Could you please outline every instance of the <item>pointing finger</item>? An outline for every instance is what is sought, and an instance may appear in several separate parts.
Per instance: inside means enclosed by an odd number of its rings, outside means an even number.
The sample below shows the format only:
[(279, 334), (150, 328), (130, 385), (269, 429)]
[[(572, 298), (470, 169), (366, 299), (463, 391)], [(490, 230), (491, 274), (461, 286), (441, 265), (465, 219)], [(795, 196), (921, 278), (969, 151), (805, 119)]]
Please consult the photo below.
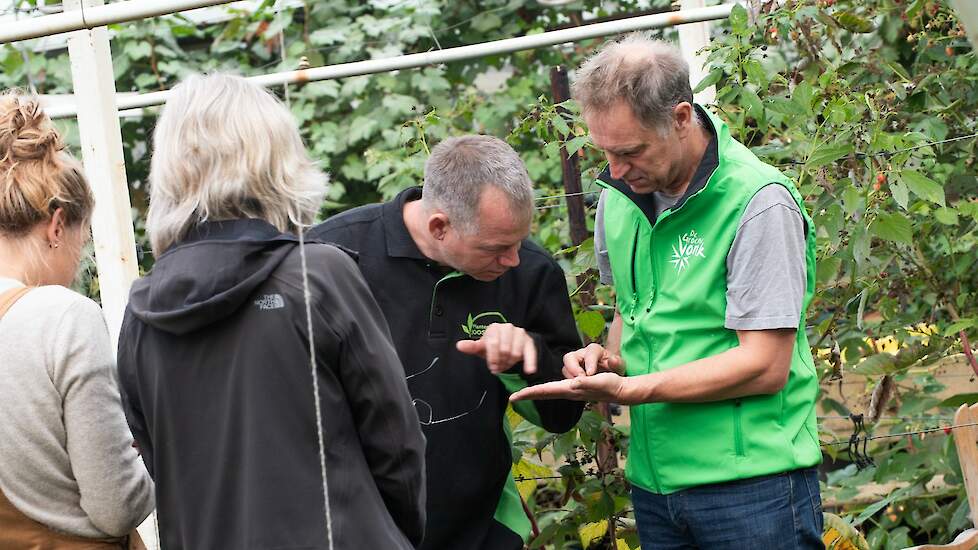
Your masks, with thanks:
[(591, 344), (585, 349), (584, 368), (588, 376), (594, 375), (598, 369), (598, 363), (603, 355), (605, 350), (599, 345), (595, 344)]
[(487, 361), (489, 369), (494, 373), (501, 372), (500, 363), (499, 341), (496, 337), (487, 334), (480, 341), (484, 342), (485, 352), (485, 357)]
[(527, 336), (525, 342), (523, 350), (523, 358), (524, 374), (531, 375), (537, 373), (537, 353), (534, 341), (532, 338)]
[(456, 343), (457, 350), (463, 353), (485, 357), (485, 346), (483, 342), (474, 340), (461, 340)]

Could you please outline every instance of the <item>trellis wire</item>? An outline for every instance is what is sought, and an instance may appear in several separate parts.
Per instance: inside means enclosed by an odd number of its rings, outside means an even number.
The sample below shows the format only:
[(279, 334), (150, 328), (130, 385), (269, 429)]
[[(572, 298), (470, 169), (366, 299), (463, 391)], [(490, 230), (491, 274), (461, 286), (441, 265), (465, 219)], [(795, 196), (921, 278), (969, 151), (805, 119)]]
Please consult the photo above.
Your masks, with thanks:
[(560, 194), (538, 197), (534, 199), (537, 201), (541, 201), (545, 200), (562, 198), (569, 197), (589, 195), (600, 193), (600, 191), (583, 191), (579, 192)]
[[(978, 137), (978, 132), (937, 141), (920, 144), (892, 151), (884, 151), (873, 153), (857, 152), (853, 153), (853, 157), (857, 159), (861, 159), (878, 157), (887, 158), (905, 152), (927, 147)], [(778, 166), (783, 166), (802, 165), (807, 164), (807, 161), (788, 160), (778, 163)]]
[[(881, 416), (878, 420), (899, 420), (909, 422), (916, 420), (941, 420), (948, 421), (952, 420), (952, 417), (944, 415), (924, 415), (919, 417), (899, 416)], [(815, 418), (819, 420), (850, 420), (850, 416), (836, 415), (819, 415)]]
[[(869, 441), (910, 436), (938, 432), (947, 432), (959, 428), (978, 426), (978, 422), (961, 424), (954, 424), (947, 426), (941, 426), (921, 429), (920, 430), (865, 437)], [(528, 477), (520, 475), (514, 477), (515, 482), (529, 481), (562, 479), (566, 477), (575, 477), (558, 475), (552, 476), (542, 476)], [(841, 445), (847, 445), (851, 442), (847, 439), (827, 442), (820, 442), (818, 446), (823, 447)], [(600, 477), (608, 475), (584, 472), (581, 474), (585, 477)], [(858, 438), (861, 441), (865, 438)]]
[(312, 323), (311, 304), (312, 299), (308, 279), (307, 263), (304, 242), (303, 225), (301, 221), (296, 223), (299, 240), (299, 245), (302, 273), (302, 278), (305, 307), (307, 330), (310, 352), (310, 364), (316, 419), (320, 465), (321, 473), (328, 546), (329, 550), (334, 550), (330, 502), (328, 492), (328, 482), (327, 478), (325, 445), (323, 433), (323, 421), (321, 408), (313, 327)]
[[(858, 439), (870, 441), (890, 438), (894, 438), (924, 434), (936, 432), (947, 432), (959, 428), (978, 426), (978, 422), (951, 425), (949, 426), (942, 426), (926, 428), (919, 430), (872, 436)], [(821, 447), (840, 445), (848, 445), (850, 440), (837, 440), (835, 441), (820, 443)]]
[[(854, 153), (855, 158), (860, 159), (875, 157), (877, 156), (887, 158), (904, 152), (978, 137), (978, 132), (937, 141), (920, 144), (892, 151), (884, 151), (876, 153), (868, 153), (860, 152)], [(596, 190), (551, 195), (534, 198), (537, 201), (541, 201), (571, 197), (599, 194), (602, 191)], [(790, 160), (776, 164), (780, 166), (803, 165), (807, 162)], [(553, 205), (537, 206), (536, 210), (543, 210), (562, 207), (563, 203)]]

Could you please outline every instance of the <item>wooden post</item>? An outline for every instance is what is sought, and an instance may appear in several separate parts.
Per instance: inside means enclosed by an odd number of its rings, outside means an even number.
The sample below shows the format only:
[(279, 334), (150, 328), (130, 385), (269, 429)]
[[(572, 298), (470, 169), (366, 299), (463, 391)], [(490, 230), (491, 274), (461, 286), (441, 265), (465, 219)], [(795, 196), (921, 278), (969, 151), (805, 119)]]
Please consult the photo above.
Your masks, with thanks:
[[(564, 191), (569, 196), (565, 197), (567, 205), (571, 240), (573, 245), (577, 246), (584, 242), (589, 236), (587, 228), (579, 162), (577, 155), (568, 156), (566, 149), (561, 146), (560, 153)], [(563, 102), (570, 98), (569, 81), (566, 70), (561, 66), (551, 68), (551, 85), (553, 100), (555, 104)], [(586, 306), (594, 305), (594, 281), (586, 272), (577, 276), (579, 286), (581, 286), (580, 295), (582, 304)]]
[[(78, 106), (78, 124), (85, 172), (94, 194), (96, 203), (92, 223), (92, 227), (101, 301), (114, 349), (117, 345), (119, 332), (130, 286), (138, 275), (134, 230), (122, 146), (121, 130), (115, 100), (115, 82), (106, 26), (92, 29), (75, 31), (68, 35), (68, 45), (73, 81), (75, 100)], [(64, 0), (66, 10), (74, 10), (103, 5), (103, 0)]]
[[(703, 53), (696, 53), (710, 43), (710, 22), (704, 22), (681, 25), (677, 27), (681, 51), (690, 68), (690, 78), (691, 86), (695, 87), (709, 72), (706, 67), (707, 54)], [(694, 101), (701, 104), (713, 104), (716, 99), (716, 86), (710, 86), (694, 95)], [(682, 10), (701, 8), (705, 7), (705, 0), (682, 0), (681, 5)]]
[[(113, 349), (117, 349), (119, 333), (130, 287), (138, 275), (134, 229), (122, 146), (121, 129), (117, 110), (114, 77), (107, 27), (70, 32), (67, 38), (84, 169), (95, 198), (92, 226), (100, 295)], [(154, 513), (138, 529), (149, 550), (159, 549)], [(65, 10), (79, 10), (103, 4), (103, 0), (64, 0)]]
[[(584, 242), (591, 235), (587, 229), (579, 162), (576, 154), (569, 157), (565, 148), (561, 147), (560, 151), (563, 182), (568, 210), (568, 218), (572, 243), (575, 247)], [(605, 476), (614, 473), (618, 466), (617, 454), (611, 429), (604, 429), (601, 440), (597, 442), (597, 468), (604, 484)], [(566, 70), (560, 65), (551, 69), (551, 85), (554, 104), (561, 103), (570, 98), (569, 81)], [(579, 299), (582, 307), (595, 305), (594, 280), (591, 273), (584, 272), (577, 276), (577, 283), (580, 288)], [(610, 424), (614, 424), (608, 403), (597, 403), (594, 409)], [(608, 532), (611, 542), (611, 549), (616, 545), (616, 517), (613, 513), (608, 519)]]

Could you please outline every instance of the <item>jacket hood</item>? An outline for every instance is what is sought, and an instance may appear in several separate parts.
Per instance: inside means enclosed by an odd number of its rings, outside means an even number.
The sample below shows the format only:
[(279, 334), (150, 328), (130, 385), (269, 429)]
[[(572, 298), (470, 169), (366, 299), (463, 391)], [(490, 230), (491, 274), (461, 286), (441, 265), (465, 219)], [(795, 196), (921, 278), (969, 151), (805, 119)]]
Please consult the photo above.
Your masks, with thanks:
[(134, 283), (130, 295), (129, 308), (133, 315), (145, 323), (168, 333), (185, 334), (220, 321), (236, 312), (271, 275), (299, 243), (296, 235), (282, 233), (264, 220), (243, 219), (203, 223), (191, 230), (187, 237), (160, 256), (149, 274)]

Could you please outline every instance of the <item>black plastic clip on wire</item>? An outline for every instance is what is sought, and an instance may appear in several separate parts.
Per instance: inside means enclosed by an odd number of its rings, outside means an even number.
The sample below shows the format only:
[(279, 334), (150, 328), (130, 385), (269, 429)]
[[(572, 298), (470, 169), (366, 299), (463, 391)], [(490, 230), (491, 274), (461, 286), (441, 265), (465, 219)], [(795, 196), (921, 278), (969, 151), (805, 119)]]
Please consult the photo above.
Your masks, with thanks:
[[(861, 414), (850, 414), (849, 418), (851, 419), (854, 425), (854, 430), (849, 439), (847, 449), (850, 461), (856, 464), (858, 470), (862, 470), (871, 466), (875, 466), (875, 463), (869, 455), (867, 450), (869, 437), (864, 424), (864, 416)], [(861, 432), (865, 435), (860, 437)], [(860, 442), (863, 447), (860, 449)]]

